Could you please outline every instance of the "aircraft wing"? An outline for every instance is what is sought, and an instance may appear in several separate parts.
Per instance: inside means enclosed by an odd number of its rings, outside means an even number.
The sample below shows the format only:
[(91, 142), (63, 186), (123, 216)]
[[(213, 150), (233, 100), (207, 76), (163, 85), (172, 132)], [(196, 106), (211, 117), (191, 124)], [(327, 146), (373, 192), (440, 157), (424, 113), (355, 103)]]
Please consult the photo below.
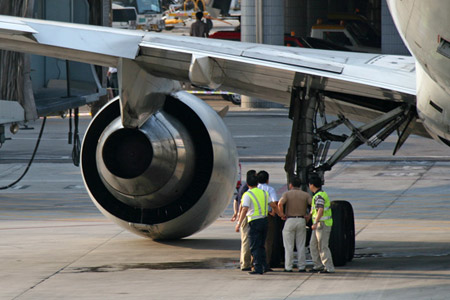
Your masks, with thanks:
[(0, 49), (24, 52), (67, 59), (105, 66), (117, 66), (121, 60), (132, 60), (142, 64), (147, 71), (156, 76), (182, 81), (189, 81), (199, 86), (222, 89), (250, 96), (254, 96), (284, 104), (289, 104), (291, 100), (291, 91), (293, 87), (312, 87), (322, 91), (331, 99), (339, 99), (331, 109), (335, 112), (339, 110), (353, 110), (353, 115), (362, 117), (358, 107), (375, 111), (384, 111), (388, 107), (400, 102), (415, 105), (416, 83), (414, 58), (405, 56), (383, 55), (285, 47), (218, 40), (116, 29), (104, 27), (0, 16)]

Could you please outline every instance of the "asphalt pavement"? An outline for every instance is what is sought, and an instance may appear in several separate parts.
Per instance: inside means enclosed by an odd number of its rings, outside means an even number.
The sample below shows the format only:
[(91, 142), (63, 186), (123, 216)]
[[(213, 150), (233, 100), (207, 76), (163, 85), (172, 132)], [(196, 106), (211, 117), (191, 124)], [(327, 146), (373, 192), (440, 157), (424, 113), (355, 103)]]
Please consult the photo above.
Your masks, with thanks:
[[(36, 159), (25, 178), (14, 187), (0, 191), (0, 299), (312, 299), (448, 299), (450, 294), (450, 197), (448, 148), (429, 140), (413, 136), (395, 158), (390, 155), (396, 137), (391, 137), (375, 151), (365, 147), (356, 151), (327, 174), (325, 188), (333, 200), (344, 199), (351, 202), (355, 211), (356, 241), (355, 259), (345, 266), (336, 268), (336, 274), (284, 273), (281, 267), (261, 276), (252, 276), (238, 270), (240, 239), (229, 219), (232, 213), (232, 201), (219, 219), (206, 229), (180, 241), (157, 242), (131, 234), (102, 216), (90, 200), (84, 188), (79, 169), (71, 164), (72, 145), (67, 144), (67, 121), (55, 118), (48, 120)], [(270, 173), (270, 184), (276, 188), (279, 197), (286, 190), (283, 164), (291, 123), (284, 109), (246, 110), (232, 107), (224, 120), (235, 139), (242, 162), (242, 174), (249, 169), (266, 170)], [(23, 172), (33, 149), (40, 123), (36, 122), (33, 130), (23, 130), (0, 148), (0, 186), (8, 184)], [(221, 101), (209, 101), (217, 109), (231, 103)], [(81, 118), (81, 135), (89, 122), (89, 116)]]

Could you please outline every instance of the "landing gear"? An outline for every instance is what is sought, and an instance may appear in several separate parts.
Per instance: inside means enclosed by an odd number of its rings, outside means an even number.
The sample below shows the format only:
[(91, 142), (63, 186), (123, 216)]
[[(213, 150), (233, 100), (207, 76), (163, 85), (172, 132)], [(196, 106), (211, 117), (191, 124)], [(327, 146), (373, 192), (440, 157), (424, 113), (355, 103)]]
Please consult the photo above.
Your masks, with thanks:
[[(319, 175), (324, 183), (324, 173), (329, 170), (354, 150), (364, 143), (374, 148), (390, 135), (393, 131), (397, 130), (400, 137), (394, 150), (397, 151), (409, 134), (412, 122), (416, 117), (415, 109), (406, 105), (391, 105), (388, 110), (380, 108), (378, 116), (366, 124), (358, 127), (352, 124), (342, 113), (338, 113), (338, 118), (331, 122), (327, 121), (325, 111), (325, 96), (321, 90), (317, 90), (312, 87), (320, 87), (321, 83), (320, 78), (307, 76), (292, 90), (292, 94), (289, 115), (293, 122), (290, 145), (286, 157), (285, 169), (288, 181), (294, 176), (299, 177), (302, 183), (302, 189), (308, 192), (307, 185), (310, 174), (315, 173)], [(332, 205), (333, 219), (333, 227), (330, 238), (330, 246), (335, 266), (342, 266), (353, 259), (355, 248), (354, 214), (351, 204), (346, 201), (334, 201)], [(337, 135), (332, 131), (341, 124), (350, 130), (350, 135)], [(328, 152), (332, 142), (338, 142), (342, 144), (329, 156)], [(327, 95), (331, 98), (338, 99), (336, 95)], [(344, 102), (349, 99), (340, 99)]]

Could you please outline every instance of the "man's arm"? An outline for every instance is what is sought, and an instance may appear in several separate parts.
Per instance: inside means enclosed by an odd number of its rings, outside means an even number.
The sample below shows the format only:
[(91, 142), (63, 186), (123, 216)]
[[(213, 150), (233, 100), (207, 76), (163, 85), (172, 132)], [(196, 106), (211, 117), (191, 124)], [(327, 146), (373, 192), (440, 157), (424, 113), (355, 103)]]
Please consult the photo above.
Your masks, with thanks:
[(246, 184), (242, 184), (239, 189), (235, 199), (233, 207), (234, 209), (234, 214), (231, 220), (231, 221), (235, 221), (239, 214), (240, 206), (243, 194), (248, 190), (248, 188)]
[(279, 202), (270, 202), (269, 205), (272, 209), (272, 214), (270, 215), (275, 216), (275, 214), (278, 214), (278, 208), (277, 203)]
[(237, 199), (235, 199), (233, 205), (234, 213), (231, 219), (231, 220), (233, 223), (236, 219), (238, 215), (239, 205), (239, 203)]
[(311, 206), (312, 202), (312, 200), (311, 196), (309, 196), (306, 204), (306, 211), (308, 212), (308, 207), (309, 209), (309, 213), (306, 214), (305, 217), (306, 223), (308, 223), (311, 218), (312, 214)]
[(286, 220), (286, 215), (284, 213), (284, 202), (283, 204), (281, 200), (283, 199), (282, 197), (278, 203), (278, 215), (284, 220)]
[(249, 208), (244, 206), (242, 207), (241, 207), (239, 215), (239, 220), (236, 225), (235, 230), (237, 232), (239, 232), (240, 227), (243, 221), (247, 214)]
[(277, 201), (278, 199), (274, 188), (270, 188), (268, 192), (269, 193), (269, 197), (273, 200), (268, 204), (272, 207), (272, 216), (275, 216), (276, 213), (278, 213), (278, 209), (277, 205), (278, 201)]
[(317, 225), (323, 215), (324, 208), (323, 210), (323, 208), (319, 208), (317, 212), (316, 220), (313, 221), (316, 222), (312, 225), (311, 229), (314, 230), (316, 229), (318, 225)]

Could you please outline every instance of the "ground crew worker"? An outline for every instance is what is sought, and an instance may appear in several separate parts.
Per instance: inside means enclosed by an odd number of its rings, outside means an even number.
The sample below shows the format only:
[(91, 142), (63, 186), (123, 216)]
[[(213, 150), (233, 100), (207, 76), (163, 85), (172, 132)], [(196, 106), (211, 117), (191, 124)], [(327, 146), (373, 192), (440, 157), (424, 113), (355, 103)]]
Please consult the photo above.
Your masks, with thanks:
[(275, 203), (271, 202), (269, 203), (269, 196), (267, 192), (257, 188), (258, 180), (255, 176), (251, 176), (247, 179), (247, 183), (249, 190), (242, 196), (242, 209), (239, 218), (239, 220), (235, 228), (236, 232), (239, 232), (241, 224), (246, 217), (250, 228), (249, 234), (250, 242), (250, 247), (253, 258), (254, 270), (248, 273), (251, 274), (263, 274), (268, 268), (266, 261), (265, 245), (265, 241), (267, 233), (267, 222), (268, 206), (275, 207)]
[(334, 273), (335, 271), (330, 249), (329, 248), (329, 239), (331, 230), (333, 223), (332, 214), (329, 197), (328, 197), (327, 193), (322, 190), (322, 182), (320, 177), (316, 174), (309, 177), (309, 187), (312, 193), (313, 193), (310, 217), (312, 216), (313, 224), (311, 228), (312, 232), (310, 243), (310, 252), (314, 265), (311, 272), (330, 273)]
[[(241, 244), (240, 263), (240, 267), (242, 271), (251, 271), (252, 264), (251, 260), (251, 256), (249, 234), (249, 228), (247, 218), (244, 218), (241, 224), (240, 230), (241, 236)], [(231, 219), (232, 222), (236, 221), (239, 217), (241, 213), (242, 207), (242, 197), (248, 189), (248, 185), (245, 183), (240, 187), (238, 192), (234, 201), (234, 213)], [(252, 176), (256, 176), (256, 170), (249, 170), (246, 175), (246, 181), (248, 181), (248, 178)]]
[(285, 250), (285, 272), (292, 272), (293, 267), (294, 245), (297, 247), (298, 261), (298, 266), (299, 272), (305, 272), (306, 262), (305, 252), (306, 230), (306, 224), (305, 217), (307, 213), (307, 209), (311, 202), (311, 196), (300, 189), (301, 183), (300, 179), (297, 177), (293, 177), (290, 181), (289, 190), (283, 194), (278, 203), (279, 214), (283, 220), (286, 220), (282, 233), (283, 237), (283, 242)]

